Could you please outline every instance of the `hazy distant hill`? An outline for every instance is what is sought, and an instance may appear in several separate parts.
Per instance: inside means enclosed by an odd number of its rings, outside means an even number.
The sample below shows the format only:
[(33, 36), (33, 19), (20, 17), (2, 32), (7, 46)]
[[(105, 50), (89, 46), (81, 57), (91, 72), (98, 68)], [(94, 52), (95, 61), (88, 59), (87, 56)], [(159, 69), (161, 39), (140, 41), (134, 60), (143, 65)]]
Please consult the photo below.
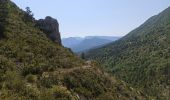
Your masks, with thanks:
[(113, 42), (111, 41), (106, 39), (94, 38), (87, 38), (89, 39), (85, 39), (77, 45), (73, 47), (72, 48), (73, 51), (75, 52), (79, 52), (93, 48), (101, 46), (108, 43)]
[(79, 37), (71, 37), (67, 38), (62, 38), (62, 44), (66, 47), (71, 48), (77, 45), (82, 41), (85, 40), (83, 38)]
[(63, 38), (62, 40), (62, 44), (66, 47), (70, 48), (75, 52), (79, 52), (90, 49), (102, 46), (103, 45), (114, 41), (119, 39), (121, 37), (106, 36), (86, 36), (88, 37), (80, 38), (82, 37), (77, 37)]
[(112, 41), (114, 41), (122, 37), (120, 36), (86, 36), (85, 39), (90, 39), (95, 38), (104, 39)]
[(97, 49), (90, 50), (90, 51), (86, 53), (86, 57), (89, 59), (95, 59), (102, 64), (107, 68), (113, 72), (113, 74), (134, 86), (142, 90), (151, 97), (152, 97), (156, 100), (169, 100), (170, 98), (170, 7), (169, 7), (159, 14), (152, 17), (139, 27), (132, 31), (124, 37), (117, 41), (113, 43), (109, 44)]

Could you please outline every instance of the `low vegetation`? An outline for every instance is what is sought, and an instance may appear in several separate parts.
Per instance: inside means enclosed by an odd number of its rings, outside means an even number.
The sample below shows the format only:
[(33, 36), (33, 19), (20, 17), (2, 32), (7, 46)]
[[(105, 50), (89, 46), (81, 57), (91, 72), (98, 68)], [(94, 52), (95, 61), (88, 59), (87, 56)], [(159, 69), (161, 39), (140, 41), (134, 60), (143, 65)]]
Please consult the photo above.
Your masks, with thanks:
[(85, 55), (87, 59), (95, 59), (102, 64), (115, 75), (119, 78), (130, 84), (134, 87), (140, 89), (150, 97), (157, 100), (168, 100), (170, 97), (170, 42), (170, 7), (165, 10), (157, 15), (152, 17), (139, 27), (131, 32), (129, 34), (117, 41), (108, 45), (102, 47), (98, 49), (94, 49), (89, 51)]

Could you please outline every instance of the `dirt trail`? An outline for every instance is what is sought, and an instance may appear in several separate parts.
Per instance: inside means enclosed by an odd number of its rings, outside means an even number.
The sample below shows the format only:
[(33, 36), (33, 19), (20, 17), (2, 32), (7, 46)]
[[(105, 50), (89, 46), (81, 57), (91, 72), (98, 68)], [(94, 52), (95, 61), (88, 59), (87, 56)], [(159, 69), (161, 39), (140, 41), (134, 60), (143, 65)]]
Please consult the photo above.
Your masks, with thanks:
[(62, 73), (69, 73), (79, 69), (88, 69), (92, 68), (91, 63), (91, 61), (86, 61), (86, 65), (80, 67), (68, 68), (61, 68), (57, 69), (57, 71), (55, 72)]
[(65, 74), (70, 73), (76, 70), (90, 69), (94, 67), (90, 66), (92, 65), (92, 62), (90, 61), (86, 61), (86, 64), (84, 66), (71, 68), (59, 68), (55, 71), (51, 72), (45, 72), (41, 75), (44, 77), (49, 77), (49, 74), (57, 75), (60, 74)]

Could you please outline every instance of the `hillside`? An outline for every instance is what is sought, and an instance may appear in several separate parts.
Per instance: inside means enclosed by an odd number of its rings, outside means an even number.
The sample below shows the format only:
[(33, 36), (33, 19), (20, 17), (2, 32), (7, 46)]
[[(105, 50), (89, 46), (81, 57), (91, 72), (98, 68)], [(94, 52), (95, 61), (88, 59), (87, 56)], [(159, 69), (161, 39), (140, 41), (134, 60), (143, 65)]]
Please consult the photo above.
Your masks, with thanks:
[(72, 48), (70, 49), (74, 51), (72, 52), (78, 52), (76, 53), (80, 52), (83, 52), (90, 49), (95, 48), (102, 47), (100, 46), (105, 45), (109, 43), (119, 39), (121, 37), (109, 36), (87, 36), (83, 38), (74, 37), (68, 38), (66, 38), (62, 39), (62, 42), (65, 47)]
[[(0, 0), (0, 100), (87, 100), (91, 99), (96, 100), (101, 100), (105, 99), (110, 100), (126, 100), (131, 99), (144, 100), (145, 98), (142, 92), (138, 91), (134, 88), (130, 87), (123, 82), (111, 76), (103, 70), (102, 70), (100, 66), (94, 62), (90, 61), (86, 62), (77, 57), (67, 49), (61, 46), (60, 41), (60, 36), (58, 28), (57, 21), (49, 16), (45, 20), (41, 20), (42, 24), (37, 22), (30, 13), (24, 11), (18, 8), (15, 4), (8, 0)], [(52, 25), (56, 27), (48, 27)]]
[(142, 90), (148, 95), (153, 98), (159, 100), (169, 100), (170, 96), (170, 41), (170, 7), (169, 7), (159, 14), (152, 17), (139, 27), (132, 31), (124, 37), (117, 41), (113, 43), (104, 46), (98, 49), (93, 49), (86, 53), (86, 58), (89, 59), (95, 59), (99, 62), (103, 64), (107, 68), (112, 71), (112, 73), (121, 79), (135, 87)]

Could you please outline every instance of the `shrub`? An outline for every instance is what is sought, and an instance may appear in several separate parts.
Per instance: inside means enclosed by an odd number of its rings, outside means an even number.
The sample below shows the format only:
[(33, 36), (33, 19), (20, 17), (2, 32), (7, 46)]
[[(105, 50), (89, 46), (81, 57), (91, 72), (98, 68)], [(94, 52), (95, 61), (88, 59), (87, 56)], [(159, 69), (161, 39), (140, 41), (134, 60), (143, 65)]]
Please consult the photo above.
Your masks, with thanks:
[(74, 98), (69, 90), (66, 89), (68, 88), (61, 86), (54, 86), (51, 90), (53, 95), (54, 95), (56, 99), (68, 100), (72, 100)]
[(37, 76), (35, 75), (30, 74), (26, 76), (26, 78), (27, 82), (32, 83), (36, 82), (37, 80)]

